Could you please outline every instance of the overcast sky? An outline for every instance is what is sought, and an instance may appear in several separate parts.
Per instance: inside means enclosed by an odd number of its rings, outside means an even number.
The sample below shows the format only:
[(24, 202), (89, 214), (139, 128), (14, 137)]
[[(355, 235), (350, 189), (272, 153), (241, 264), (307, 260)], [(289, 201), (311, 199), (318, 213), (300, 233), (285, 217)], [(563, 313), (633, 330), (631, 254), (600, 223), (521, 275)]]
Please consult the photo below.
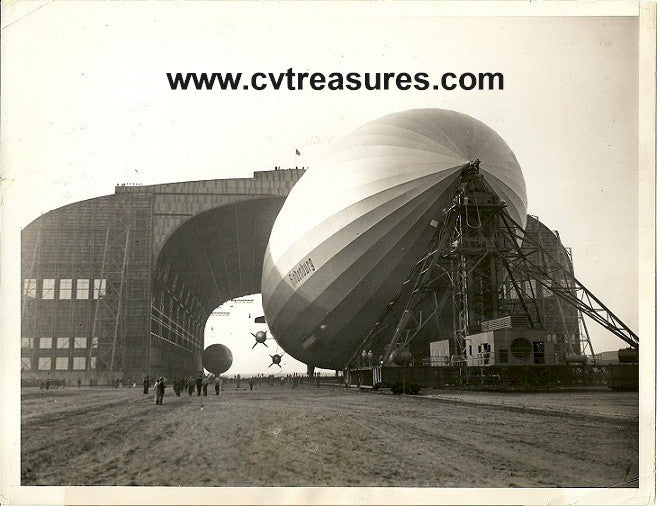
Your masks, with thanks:
[[(146, 184), (217, 178), (250, 177), (253, 171), (295, 164), (294, 149), (301, 150), (300, 164), (312, 166), (328, 142), (366, 122), (386, 114), (411, 108), (434, 107), (451, 109), (474, 116), (498, 132), (515, 152), (526, 178), (530, 214), (537, 215), (549, 228), (558, 230), (565, 245), (572, 248), (577, 277), (616, 312), (631, 328), (638, 329), (638, 22), (637, 18), (472, 18), (396, 15), (394, 10), (365, 10), (334, 3), (328, 8), (274, 9), (258, 5), (190, 4), (35, 2), (3, 7), (2, 157), (5, 219), (10, 206), (14, 234), (42, 212), (86, 198), (112, 193), (116, 183), (135, 182)], [(289, 66), (298, 71), (345, 72), (503, 72), (503, 91), (170, 91), (165, 72), (284, 72)], [(618, 338), (590, 323), (595, 351), (610, 350), (625, 346)], [(252, 338), (247, 333), (244, 346), (248, 352)]]

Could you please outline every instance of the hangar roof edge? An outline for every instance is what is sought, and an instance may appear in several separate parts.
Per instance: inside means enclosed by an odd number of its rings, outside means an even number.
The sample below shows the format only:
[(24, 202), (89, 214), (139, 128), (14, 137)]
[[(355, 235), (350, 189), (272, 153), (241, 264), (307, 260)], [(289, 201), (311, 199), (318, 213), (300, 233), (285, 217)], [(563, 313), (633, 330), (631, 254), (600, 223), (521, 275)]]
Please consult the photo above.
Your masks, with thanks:
[(165, 183), (159, 183), (147, 185), (141, 185), (121, 184), (115, 185), (115, 193), (148, 193), (159, 188), (169, 187), (170, 188), (181, 185), (198, 184), (220, 181), (268, 181), (277, 182), (296, 181), (306, 171), (305, 167), (300, 168), (282, 169), (262, 171), (253, 171), (253, 177), (207, 179), (180, 181)]

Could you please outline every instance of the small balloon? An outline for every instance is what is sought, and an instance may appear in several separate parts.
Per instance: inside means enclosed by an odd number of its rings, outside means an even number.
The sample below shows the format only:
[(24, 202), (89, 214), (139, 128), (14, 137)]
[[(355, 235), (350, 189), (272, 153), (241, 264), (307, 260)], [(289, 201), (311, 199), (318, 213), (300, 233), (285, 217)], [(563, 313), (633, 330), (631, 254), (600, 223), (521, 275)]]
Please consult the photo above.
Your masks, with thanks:
[(232, 352), (225, 346), (221, 344), (212, 344), (204, 350), (202, 355), (203, 367), (212, 374), (218, 375), (228, 371), (232, 364), (233, 360)]

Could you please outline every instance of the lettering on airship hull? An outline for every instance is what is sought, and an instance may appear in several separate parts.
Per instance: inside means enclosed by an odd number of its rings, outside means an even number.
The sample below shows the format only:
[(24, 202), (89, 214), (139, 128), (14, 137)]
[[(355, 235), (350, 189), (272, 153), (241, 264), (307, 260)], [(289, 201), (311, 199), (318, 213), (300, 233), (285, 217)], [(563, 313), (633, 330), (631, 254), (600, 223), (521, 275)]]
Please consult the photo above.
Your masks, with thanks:
[(315, 268), (311, 258), (308, 259), (299, 263), (297, 267), (288, 274), (288, 278), (294, 287), (301, 281), (314, 272)]

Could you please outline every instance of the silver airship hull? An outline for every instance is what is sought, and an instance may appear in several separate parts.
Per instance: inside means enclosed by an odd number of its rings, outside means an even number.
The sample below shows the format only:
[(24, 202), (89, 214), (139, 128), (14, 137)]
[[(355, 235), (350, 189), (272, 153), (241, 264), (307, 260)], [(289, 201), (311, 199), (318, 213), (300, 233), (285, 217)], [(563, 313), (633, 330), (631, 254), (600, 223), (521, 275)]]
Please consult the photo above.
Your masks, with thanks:
[(452, 111), (436, 109), (419, 109), (392, 114), (366, 124), (336, 143), (321, 162), (307, 171), (290, 193), (275, 222), (264, 259), (262, 282), (263, 308), (271, 333), (283, 349), (298, 360), (316, 367), (342, 369), (426, 248), (448, 203), (462, 166), (479, 158), (481, 174), (507, 204), (510, 215), (524, 226), (526, 219), (526, 191), (521, 169), (512, 151), (494, 131), (472, 117)]

